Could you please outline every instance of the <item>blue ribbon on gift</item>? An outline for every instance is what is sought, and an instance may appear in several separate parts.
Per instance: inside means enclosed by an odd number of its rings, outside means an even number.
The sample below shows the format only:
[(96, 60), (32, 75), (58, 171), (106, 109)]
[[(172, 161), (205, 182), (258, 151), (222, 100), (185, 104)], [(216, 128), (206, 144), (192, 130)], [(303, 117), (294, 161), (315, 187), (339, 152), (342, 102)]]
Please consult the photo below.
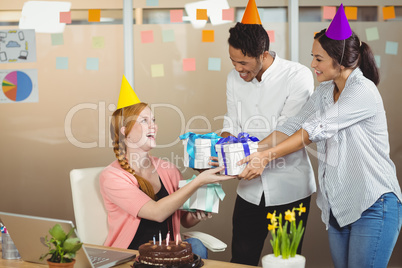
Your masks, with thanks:
[[(214, 195), (216, 194), (221, 201), (225, 198), (225, 194), (220, 184), (208, 184), (207, 187), (205, 210), (207, 212), (212, 212), (213, 208)], [(187, 211), (193, 212), (197, 211), (195, 209), (191, 209), (190, 206), (190, 197), (183, 205), (183, 209)], [(186, 185), (187, 184), (193, 180), (196, 176), (194, 174), (193, 177), (187, 180), (186, 181)]]
[(188, 132), (178, 137), (182, 140), (187, 139), (188, 139), (187, 146), (186, 150), (189, 156), (189, 167), (194, 167), (195, 153), (195, 140), (198, 139), (211, 139), (211, 156), (217, 156), (216, 150), (215, 149), (215, 145), (221, 137), (215, 133), (213, 132), (205, 134), (196, 134), (192, 132)]
[[(246, 157), (250, 155), (250, 150), (248, 145), (248, 141), (250, 140), (254, 142), (260, 141), (257, 137), (251, 136), (248, 133), (244, 132), (240, 132), (237, 137), (233, 136), (229, 136), (225, 138), (221, 138), (216, 144), (223, 144), (242, 143)], [(221, 150), (223, 162), (225, 167), (225, 175), (227, 175), (227, 169), (226, 158), (223, 146), (221, 146)]]

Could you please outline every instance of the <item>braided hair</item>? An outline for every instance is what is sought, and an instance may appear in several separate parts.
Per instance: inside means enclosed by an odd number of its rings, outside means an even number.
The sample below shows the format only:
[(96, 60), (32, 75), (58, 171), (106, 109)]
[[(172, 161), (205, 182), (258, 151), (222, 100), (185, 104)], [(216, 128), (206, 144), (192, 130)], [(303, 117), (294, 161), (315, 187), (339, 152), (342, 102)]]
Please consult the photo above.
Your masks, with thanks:
[[(134, 125), (139, 115), (148, 104), (142, 102), (130, 106), (118, 109), (113, 113), (110, 128), (111, 136), (113, 143), (113, 150), (120, 165), (124, 170), (132, 174), (137, 180), (141, 190), (154, 200), (155, 200), (155, 194), (152, 186), (150, 182), (144, 178), (135, 173), (134, 169), (132, 169), (126, 157), (127, 147), (125, 142), (125, 138), (129, 133)], [(125, 132), (123, 135), (121, 132), (121, 127), (125, 127)]]
[(234, 27), (230, 28), (229, 32), (230, 34), (228, 41), (229, 45), (236, 49), (240, 49), (245, 57), (246, 56), (257, 58), (261, 55), (266, 51), (269, 51), (270, 40), (266, 30), (264, 29), (262, 25), (256, 24), (243, 24), (238, 22)]

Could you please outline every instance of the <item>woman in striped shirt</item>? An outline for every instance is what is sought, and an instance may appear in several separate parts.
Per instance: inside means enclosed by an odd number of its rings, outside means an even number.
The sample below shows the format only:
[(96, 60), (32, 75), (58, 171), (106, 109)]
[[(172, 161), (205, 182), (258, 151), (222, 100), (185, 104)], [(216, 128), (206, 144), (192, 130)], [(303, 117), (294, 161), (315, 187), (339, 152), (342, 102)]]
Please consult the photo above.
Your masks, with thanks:
[[(360, 40), (354, 32), (345, 40), (335, 40), (328, 37), (325, 29), (315, 35), (312, 50), (313, 59), (311, 65), (320, 84), (302, 110), (260, 143), (261, 150), (240, 161), (239, 164), (249, 162), (247, 168), (238, 176), (248, 180), (258, 177), (270, 161), (296, 151), (314, 142), (317, 146), (319, 191), (317, 197), (317, 204), (322, 211), (322, 220), (327, 225), (331, 253), (335, 267), (343, 268), (348, 267), (386, 267), (390, 258), (399, 234), (402, 222), (402, 196), (396, 173), (395, 166), (389, 155), (389, 143), (386, 116), (381, 96), (377, 88), (379, 81), (379, 73), (375, 63), (374, 56), (369, 46)], [(274, 147), (273, 142), (279, 144)]]

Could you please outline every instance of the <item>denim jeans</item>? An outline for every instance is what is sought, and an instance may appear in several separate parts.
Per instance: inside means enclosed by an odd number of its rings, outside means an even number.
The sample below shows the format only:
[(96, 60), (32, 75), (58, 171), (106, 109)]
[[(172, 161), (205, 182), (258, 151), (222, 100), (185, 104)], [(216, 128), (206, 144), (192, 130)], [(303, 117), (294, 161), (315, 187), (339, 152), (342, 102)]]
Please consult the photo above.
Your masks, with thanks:
[(195, 238), (188, 238), (183, 241), (185, 241), (191, 244), (193, 253), (198, 255), (202, 258), (200, 259), (207, 259), (208, 257), (208, 253), (207, 249), (199, 239)]
[(335, 268), (349, 268), (362, 267), (367, 268), (371, 267), (376, 268), (386, 268), (390, 258), (401, 228), (402, 220), (402, 205), (399, 199), (392, 193), (386, 193), (379, 198), (372, 206), (362, 213), (361, 218), (353, 223), (341, 228), (332, 214), (330, 216), (330, 224), (328, 232), (330, 249)]

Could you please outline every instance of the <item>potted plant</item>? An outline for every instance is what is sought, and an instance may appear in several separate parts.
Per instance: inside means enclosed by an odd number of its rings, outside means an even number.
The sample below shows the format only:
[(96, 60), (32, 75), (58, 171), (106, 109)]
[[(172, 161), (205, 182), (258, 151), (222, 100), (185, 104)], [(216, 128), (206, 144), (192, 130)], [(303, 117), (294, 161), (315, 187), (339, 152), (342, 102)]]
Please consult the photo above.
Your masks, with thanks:
[(304, 268), (306, 260), (303, 256), (296, 254), (300, 241), (304, 232), (304, 228), (302, 225), (302, 220), (299, 221), (298, 226), (296, 223), (296, 212), (298, 210), (299, 216), (307, 210), (302, 203), (298, 208), (294, 208), (285, 212), (285, 216), (282, 218), (282, 214), (276, 215), (276, 211), (272, 214), (268, 213), (267, 217), (270, 221), (268, 228), (272, 236), (272, 240), (270, 240), (273, 250), (273, 254), (268, 254), (262, 258), (262, 263), (264, 268), (289, 267), (300, 268)]
[(49, 230), (51, 236), (50, 240), (46, 235), (45, 240), (46, 245), (49, 247), (49, 251), (41, 256), (39, 260), (44, 260), (48, 255), (52, 255), (47, 260), (49, 267), (74, 267), (76, 252), (82, 247), (82, 243), (80, 242), (79, 238), (75, 237), (71, 237), (74, 231), (72, 227), (68, 234), (65, 233), (60, 224), (56, 224), (54, 227)]

